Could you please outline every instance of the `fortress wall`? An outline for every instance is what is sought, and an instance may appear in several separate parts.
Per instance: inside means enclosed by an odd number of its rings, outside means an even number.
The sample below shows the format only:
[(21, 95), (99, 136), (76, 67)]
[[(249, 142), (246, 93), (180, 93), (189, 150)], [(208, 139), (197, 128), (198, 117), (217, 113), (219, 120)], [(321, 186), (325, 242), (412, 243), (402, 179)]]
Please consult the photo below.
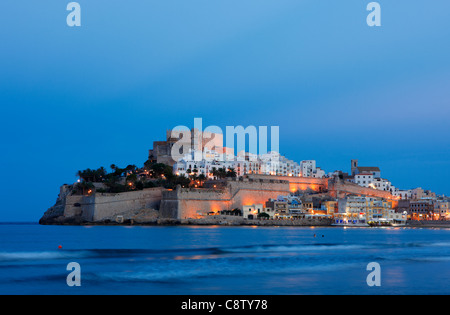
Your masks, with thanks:
[(307, 177), (285, 176), (277, 176), (267, 175), (253, 174), (248, 176), (248, 178), (253, 179), (276, 180), (281, 180), (289, 182), (289, 190), (293, 193), (299, 191), (303, 191), (309, 189), (317, 192), (327, 190), (328, 188), (328, 178), (315, 178)]
[(289, 182), (282, 180), (273, 179), (269, 180), (261, 179), (251, 179), (248, 181), (229, 181), (228, 186), (232, 195), (231, 206), (233, 208), (238, 208), (242, 210), (243, 205), (263, 204), (271, 198), (276, 198), (280, 195), (285, 195), (289, 194)]
[(337, 181), (330, 181), (329, 190), (330, 195), (336, 198), (343, 198), (349, 194), (364, 195), (373, 197), (389, 199), (393, 199), (391, 192), (381, 190), (363, 187), (353, 183), (341, 180)]
[(132, 211), (146, 209), (154, 209), (158, 210), (160, 205), (164, 188), (159, 187), (157, 188), (151, 188), (138, 191), (134, 191), (115, 194), (105, 193), (97, 193), (95, 196), (95, 207), (91, 221), (100, 221), (106, 218), (128, 211)]
[(179, 205), (179, 201), (175, 199), (171, 200), (166, 200), (165, 201), (164, 196), (160, 207), (159, 214), (160, 218), (166, 219), (168, 218), (177, 219), (179, 218), (178, 213)]
[(95, 197), (93, 196), (69, 195), (65, 196), (64, 216), (68, 218), (78, 216), (80, 216), (84, 219), (88, 220), (92, 219), (95, 207)]
[(195, 200), (183, 199), (179, 201), (179, 205), (178, 218), (181, 219), (193, 218), (197, 218), (200, 213), (206, 215), (210, 211), (216, 212), (222, 210), (226, 210), (230, 209), (231, 205), (230, 200), (199, 200), (201, 199)]
[[(80, 216), (87, 221), (100, 221), (125, 212), (146, 209), (160, 210), (160, 218), (167, 218), (182, 219), (189, 218), (197, 218), (200, 212), (204, 214), (212, 211), (229, 210), (236, 208), (242, 209), (244, 205), (263, 204), (271, 198), (276, 198), (280, 195), (286, 195), (298, 189), (328, 189), (330, 196), (342, 198), (349, 194), (364, 195), (392, 200), (392, 195), (388, 192), (364, 187), (341, 180), (295, 177), (252, 175), (248, 178), (228, 180), (224, 183), (225, 187), (221, 189), (189, 189), (178, 187), (177, 190), (169, 191), (160, 187), (116, 194), (98, 193), (92, 196), (65, 196), (65, 202), (64, 217), (71, 217)], [(81, 205), (77, 208), (75, 204)]]
[(243, 205), (263, 204), (271, 198), (275, 198), (279, 195), (285, 195), (289, 193), (289, 183), (285, 181), (280, 181), (274, 180), (270, 182), (262, 180), (254, 181), (229, 181), (224, 189), (214, 189), (209, 190), (201, 189), (183, 189), (179, 188), (175, 191), (164, 192), (161, 207), (160, 214), (162, 218), (175, 218), (180, 219), (193, 218), (197, 218), (200, 213), (206, 214), (211, 211), (230, 210), (237, 208), (242, 209)]
[(211, 211), (217, 211), (230, 209), (230, 203), (231, 197), (228, 189), (219, 189), (213, 190), (199, 189), (179, 188), (175, 191), (163, 192), (163, 199), (161, 205), (160, 216), (163, 218), (175, 218), (179, 219), (190, 218), (197, 218), (200, 213), (206, 214)]

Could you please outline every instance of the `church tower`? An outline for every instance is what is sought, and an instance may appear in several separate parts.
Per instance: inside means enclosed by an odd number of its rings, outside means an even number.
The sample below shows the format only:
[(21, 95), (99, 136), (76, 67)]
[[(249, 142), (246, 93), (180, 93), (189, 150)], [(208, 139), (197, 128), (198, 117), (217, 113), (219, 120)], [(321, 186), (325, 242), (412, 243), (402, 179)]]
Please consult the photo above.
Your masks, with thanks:
[(354, 159), (352, 160), (351, 161), (351, 172), (352, 176), (355, 176), (358, 165), (358, 160)]

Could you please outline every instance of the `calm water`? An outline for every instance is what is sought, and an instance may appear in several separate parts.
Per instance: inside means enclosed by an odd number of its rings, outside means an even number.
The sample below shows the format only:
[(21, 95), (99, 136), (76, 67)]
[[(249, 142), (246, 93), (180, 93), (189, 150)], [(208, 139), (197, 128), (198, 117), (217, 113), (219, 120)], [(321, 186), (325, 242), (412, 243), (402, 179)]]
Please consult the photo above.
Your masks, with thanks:
[[(450, 294), (450, 229), (365, 228), (229, 227), (119, 227), (105, 226), (85, 227), (0, 224), (0, 294)], [(381, 266), (381, 287), (368, 287), (366, 283), (366, 265), (371, 262), (378, 262)], [(81, 266), (81, 287), (67, 287), (66, 278), (69, 273), (66, 269), (69, 262), (78, 262)]]

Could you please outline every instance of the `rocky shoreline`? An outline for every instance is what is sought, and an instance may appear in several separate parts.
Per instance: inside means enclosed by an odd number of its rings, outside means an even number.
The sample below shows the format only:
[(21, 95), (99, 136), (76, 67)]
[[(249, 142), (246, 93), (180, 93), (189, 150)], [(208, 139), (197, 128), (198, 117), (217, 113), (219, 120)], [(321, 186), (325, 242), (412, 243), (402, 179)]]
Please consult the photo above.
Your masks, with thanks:
[[(41, 225), (75, 225), (97, 226), (101, 225), (106, 226), (128, 226), (132, 225), (141, 226), (174, 226), (176, 225), (221, 226), (292, 226), (307, 227), (316, 226), (320, 227), (332, 225), (332, 219), (327, 219), (309, 218), (294, 220), (284, 219), (272, 219), (268, 220), (260, 219), (251, 220), (235, 216), (215, 216), (198, 219), (178, 219), (160, 218), (159, 211), (151, 209), (143, 209), (135, 211), (128, 211), (109, 217), (107, 217), (99, 221), (87, 221), (79, 215), (67, 217), (64, 214), (64, 207), (62, 203), (57, 203), (47, 211), (39, 221)], [(446, 221), (408, 221), (405, 227), (412, 228), (450, 228), (450, 222)]]
[[(331, 227), (332, 219), (323, 219), (279, 220), (249, 220), (241, 218), (232, 220), (220, 218), (206, 219), (167, 219), (155, 218), (151, 219), (133, 218), (127, 218), (120, 222), (113, 220), (107, 220), (92, 222), (85, 221), (78, 217), (65, 218), (60, 216), (38, 221), (42, 225), (56, 225), (79, 226), (190, 226), (188, 225), (197, 226), (268, 226), (276, 227), (285, 226), (312, 227)], [(450, 228), (450, 222), (436, 221), (408, 221), (406, 228)]]
[(450, 228), (450, 221), (408, 221), (407, 225), (408, 227), (417, 228)]
[(241, 217), (225, 217), (194, 219), (177, 219), (159, 218), (155, 210), (142, 210), (134, 213), (121, 216), (120, 222), (117, 218), (110, 218), (100, 221), (84, 221), (81, 216), (69, 217), (67, 218), (56, 213), (50, 213), (40, 219), (39, 224), (44, 225), (89, 225), (96, 226), (100, 225), (107, 226), (128, 226), (132, 225), (139, 226), (164, 226), (187, 225), (199, 225), (206, 226), (211, 225), (218, 226), (331, 226), (332, 219), (314, 219), (284, 220), (262, 220), (258, 219), (252, 220), (245, 219)]

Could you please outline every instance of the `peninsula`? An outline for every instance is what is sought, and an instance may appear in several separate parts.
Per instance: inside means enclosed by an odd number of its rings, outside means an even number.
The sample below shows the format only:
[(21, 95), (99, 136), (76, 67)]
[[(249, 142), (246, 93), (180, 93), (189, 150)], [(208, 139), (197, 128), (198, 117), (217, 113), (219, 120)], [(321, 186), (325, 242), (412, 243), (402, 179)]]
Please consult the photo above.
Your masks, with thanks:
[[(237, 159), (230, 148), (220, 147), (221, 135), (203, 132), (204, 139), (199, 143), (193, 140), (189, 152), (175, 161), (171, 156), (172, 149), (180, 138), (173, 138), (169, 130), (165, 141), (155, 141), (146, 162), (140, 167), (129, 165), (124, 169), (112, 164), (110, 173), (104, 168), (79, 171), (77, 183), (62, 185), (55, 205), (45, 212), (39, 223), (68, 225), (97, 224), (129, 224), (133, 225), (170, 224), (258, 225), (326, 226), (330, 225), (353, 226), (403, 226), (408, 224), (415, 226), (446, 226), (450, 219), (449, 198), (423, 189), (400, 190), (383, 178), (379, 167), (360, 167), (357, 160), (351, 160), (351, 174), (339, 170), (328, 174), (317, 166), (315, 160), (306, 160), (299, 163), (289, 160), (275, 152), (254, 156), (247, 152), (240, 152)], [(219, 140), (212, 148), (211, 139)], [(202, 159), (195, 158), (200, 150)]]

